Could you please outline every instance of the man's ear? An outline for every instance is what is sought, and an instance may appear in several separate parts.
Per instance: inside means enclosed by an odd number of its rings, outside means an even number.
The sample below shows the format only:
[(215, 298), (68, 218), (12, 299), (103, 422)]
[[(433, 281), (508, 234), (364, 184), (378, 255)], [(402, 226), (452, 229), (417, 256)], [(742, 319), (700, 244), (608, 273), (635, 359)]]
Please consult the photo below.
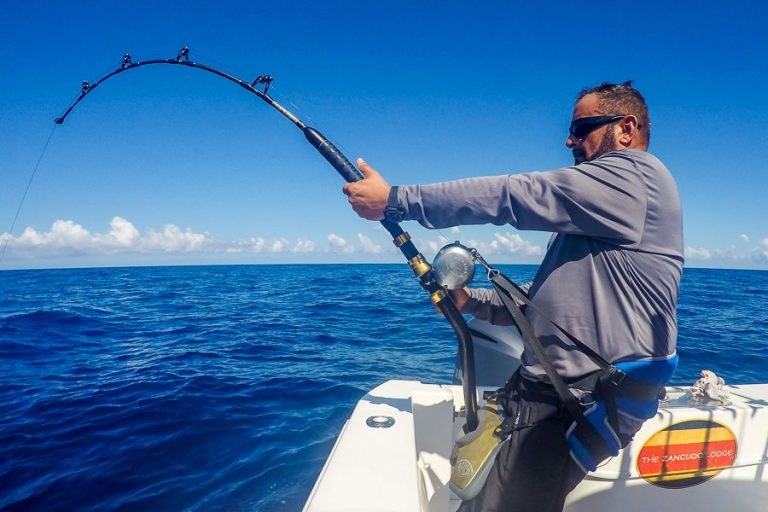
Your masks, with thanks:
[(629, 147), (634, 139), (638, 137), (638, 120), (636, 116), (632, 115), (627, 115), (619, 124), (621, 131), (618, 141), (623, 147)]

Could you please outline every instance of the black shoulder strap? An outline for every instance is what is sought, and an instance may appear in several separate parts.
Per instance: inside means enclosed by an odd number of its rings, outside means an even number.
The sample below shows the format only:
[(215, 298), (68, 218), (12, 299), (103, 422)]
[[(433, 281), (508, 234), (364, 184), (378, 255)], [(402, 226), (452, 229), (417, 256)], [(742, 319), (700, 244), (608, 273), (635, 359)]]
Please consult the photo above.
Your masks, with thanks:
[(581, 406), (576, 398), (569, 390), (566, 384), (552, 364), (545, 352), (541, 343), (534, 333), (530, 324), (512, 298), (493, 278), (492, 282), (496, 288), (504, 304), (512, 316), (522, 335), (526, 340), (533, 351), (570, 415), (576, 422), (576, 428), (580, 438), (592, 453), (604, 453), (610, 451), (605, 442), (595, 428), (585, 417)]
[(492, 281), (497, 290), (504, 304), (512, 316), (514, 322), (520, 330), (521, 334), (533, 351), (536, 357), (544, 369), (552, 384), (571, 415), (575, 418), (583, 417), (583, 412), (575, 397), (569, 390), (566, 384), (552, 364), (545, 352), (541, 343), (534, 333), (530, 324), (525, 318), (522, 312), (509, 295), (499, 288), (495, 281)]
[[(592, 349), (547, 316), (530, 300), (522, 289), (497, 270), (490, 267), (484, 262), (489, 271), (488, 277), (513, 318), (520, 317), (514, 321), (520, 329), (520, 322), (524, 322), (529, 326), (530, 336), (535, 337), (529, 323), (515, 303), (507, 299), (515, 299), (534, 310), (553, 325), (571, 341), (580, 351), (586, 355), (602, 370), (600, 378), (600, 387), (605, 394), (620, 388), (622, 396), (633, 399), (646, 401), (656, 399), (665, 394), (664, 386), (660, 388), (634, 380), (614, 365), (609, 363)], [(526, 335), (526, 339), (533, 349), (534, 345)], [(538, 354), (535, 355), (542, 361)]]
[[(509, 305), (504, 301), (504, 297), (513, 298), (519, 301), (535, 311), (541, 316), (553, 325), (575, 345), (582, 352), (586, 355), (598, 366), (602, 369), (609, 369), (612, 365), (603, 358), (592, 349), (565, 329), (552, 320), (538, 308), (516, 284), (510, 280), (499, 271), (489, 267), (488, 277), (504, 302), (507, 308), (514, 317), (514, 313)], [(513, 301), (514, 309), (519, 310)], [(521, 316), (527, 324), (527, 320)]]

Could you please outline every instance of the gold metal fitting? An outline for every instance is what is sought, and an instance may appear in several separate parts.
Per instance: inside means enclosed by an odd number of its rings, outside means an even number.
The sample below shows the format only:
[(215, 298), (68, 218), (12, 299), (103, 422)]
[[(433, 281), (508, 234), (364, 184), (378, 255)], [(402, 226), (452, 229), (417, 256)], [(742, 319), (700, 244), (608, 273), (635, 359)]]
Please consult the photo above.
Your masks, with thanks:
[(440, 289), (430, 295), (430, 297), (431, 301), (435, 304), (437, 304), (443, 300), (447, 297), (447, 293), (442, 289)]
[(408, 232), (403, 232), (395, 238), (393, 240), (394, 245), (398, 248), (400, 247), (410, 240), (411, 238)]
[(432, 268), (421, 253), (420, 253), (408, 261), (409, 266), (411, 267), (416, 277), (420, 277), (428, 272)]

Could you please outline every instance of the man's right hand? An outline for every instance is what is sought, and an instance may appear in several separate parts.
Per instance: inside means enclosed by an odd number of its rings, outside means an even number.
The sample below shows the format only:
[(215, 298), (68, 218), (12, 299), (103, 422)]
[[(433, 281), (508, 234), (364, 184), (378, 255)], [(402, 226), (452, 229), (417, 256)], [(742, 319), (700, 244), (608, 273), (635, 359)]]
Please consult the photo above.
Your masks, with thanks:
[(384, 179), (381, 175), (367, 164), (362, 158), (358, 158), (356, 163), (360, 171), (366, 178), (343, 186), (343, 193), (348, 196), (348, 200), (353, 209), (359, 216), (372, 221), (381, 221), (384, 217), (384, 210), (387, 204), (388, 199), (391, 186)]

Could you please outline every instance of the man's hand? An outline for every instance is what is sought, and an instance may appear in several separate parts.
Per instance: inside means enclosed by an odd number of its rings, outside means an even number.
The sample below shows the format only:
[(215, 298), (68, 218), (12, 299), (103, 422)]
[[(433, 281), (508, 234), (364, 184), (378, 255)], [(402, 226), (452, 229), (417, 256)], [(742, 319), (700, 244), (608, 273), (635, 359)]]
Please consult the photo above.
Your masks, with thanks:
[(362, 158), (358, 158), (356, 162), (359, 169), (366, 179), (344, 185), (343, 189), (343, 193), (348, 196), (348, 200), (354, 211), (360, 216), (366, 219), (374, 221), (378, 221), (384, 219), (384, 210), (386, 206), (391, 186), (385, 181), (381, 175), (367, 164)]
[[(463, 307), (470, 298), (469, 288), (465, 287), (461, 289), (451, 290), (447, 290), (450, 296), (459, 312), (461, 312)], [(436, 312), (442, 316), (442, 313), (438, 307), (434, 305)]]
[(470, 297), (469, 288), (465, 287), (461, 289), (449, 290), (449, 293), (457, 308), (460, 312)]

